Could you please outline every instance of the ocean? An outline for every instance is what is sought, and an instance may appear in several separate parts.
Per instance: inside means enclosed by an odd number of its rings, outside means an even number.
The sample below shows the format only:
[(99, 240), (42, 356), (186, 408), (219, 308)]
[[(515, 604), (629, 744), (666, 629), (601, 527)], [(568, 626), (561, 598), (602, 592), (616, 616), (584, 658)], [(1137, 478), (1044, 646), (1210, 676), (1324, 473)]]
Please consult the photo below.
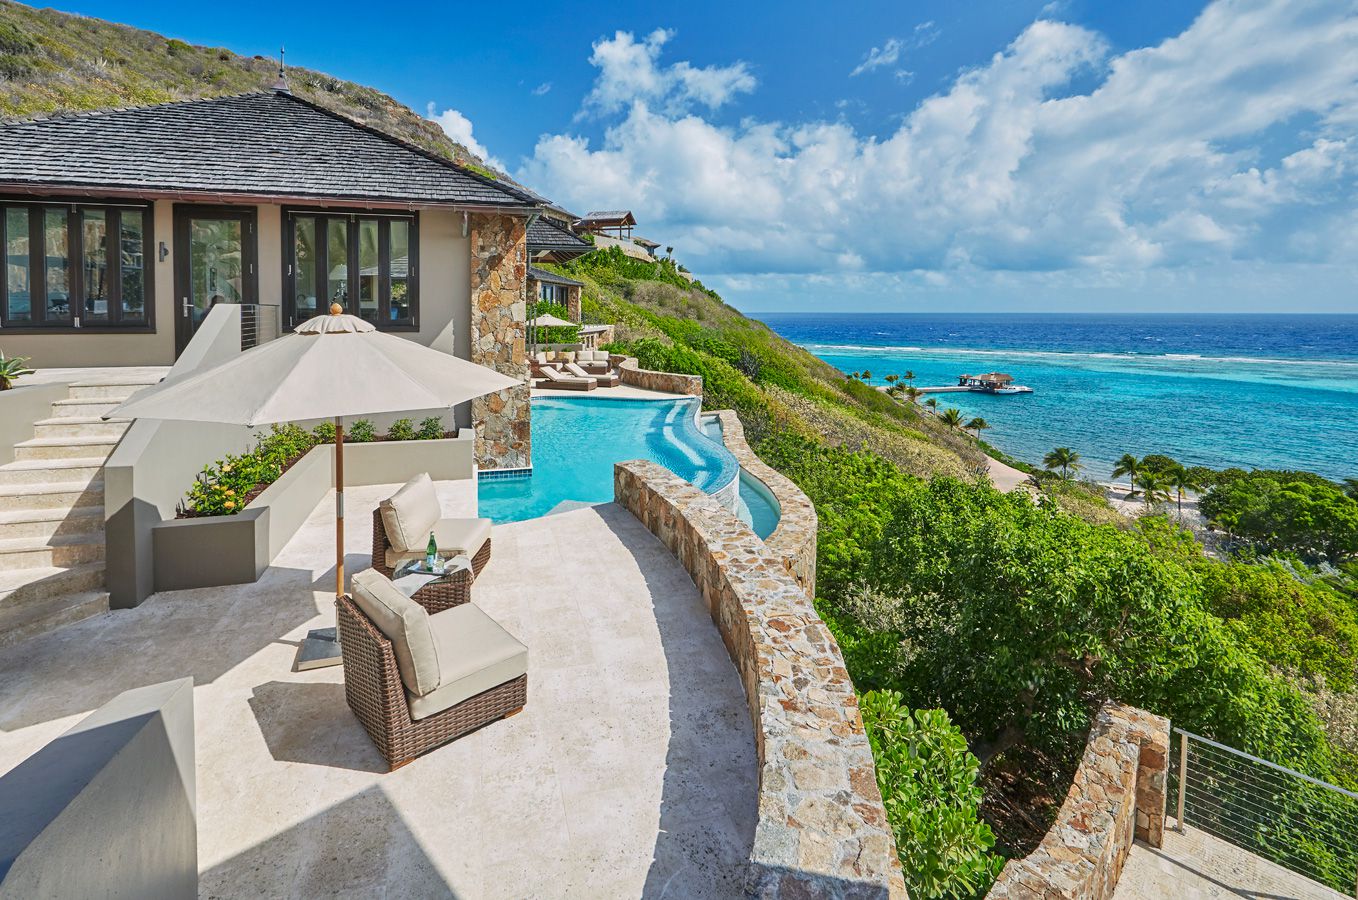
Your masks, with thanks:
[(983, 416), (992, 426), (984, 438), (1011, 456), (1038, 464), (1051, 447), (1069, 446), (1083, 455), (1085, 477), (1107, 478), (1121, 454), (1164, 453), (1188, 465), (1305, 469), (1332, 478), (1358, 477), (1358, 315), (1028, 314), (783, 314), (757, 316), (780, 334), (845, 372), (870, 371), (874, 384), (883, 384), (884, 375), (914, 371), (917, 386), (955, 384), (960, 373), (1008, 372), (1034, 393), (1002, 396), (973, 393), (937, 394), (940, 408), (958, 407), (966, 417)]

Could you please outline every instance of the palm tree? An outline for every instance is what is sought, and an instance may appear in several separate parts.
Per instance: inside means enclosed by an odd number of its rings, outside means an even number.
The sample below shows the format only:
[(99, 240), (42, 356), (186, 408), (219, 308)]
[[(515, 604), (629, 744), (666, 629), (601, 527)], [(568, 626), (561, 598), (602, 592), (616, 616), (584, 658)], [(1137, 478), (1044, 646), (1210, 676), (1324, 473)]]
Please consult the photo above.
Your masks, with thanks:
[(1129, 488), (1128, 499), (1135, 495), (1136, 489), (1137, 476), (1142, 470), (1142, 462), (1130, 453), (1125, 453), (1116, 463), (1112, 474), (1114, 479), (1125, 475), (1129, 476)]
[(916, 378), (915, 373), (911, 370), (907, 370), (903, 377), (905, 381), (912, 383)]
[(849, 375), (850, 378), (855, 379), (861, 379), (861, 372), (855, 371)]
[(1169, 500), (1170, 496), (1162, 475), (1156, 472), (1147, 471), (1141, 474), (1138, 478), (1136, 483), (1141, 489), (1145, 506), (1148, 511), (1158, 502)]
[(913, 403), (917, 401), (922, 392), (917, 388), (912, 385), (910, 385), (905, 388), (904, 392), (910, 401)]
[(870, 370), (864, 370), (861, 374), (861, 379), (870, 384), (872, 376)]
[(891, 387), (895, 387), (896, 383), (899, 379), (899, 376), (894, 374), (888, 374), (884, 379)]
[(930, 397), (925, 400), (925, 405), (935, 412), (937, 411), (938, 403), (937, 398)]
[(1082, 466), (1080, 454), (1067, 447), (1057, 447), (1045, 455), (1043, 462), (1045, 467), (1049, 470), (1061, 469), (1061, 478), (1068, 480), (1072, 472), (1079, 470)]
[(962, 423), (962, 414), (960, 410), (956, 408), (948, 408), (939, 416), (942, 422), (951, 428), (960, 428)]
[(1197, 480), (1187, 467), (1177, 466), (1169, 472), (1167, 477), (1168, 487), (1175, 491), (1177, 498), (1178, 519), (1182, 522), (1182, 505), (1185, 492), (1195, 490), (1200, 486)]
[(966, 423), (965, 427), (975, 431), (976, 436), (979, 440), (982, 431), (991, 427), (989, 423), (982, 417), (975, 417)]

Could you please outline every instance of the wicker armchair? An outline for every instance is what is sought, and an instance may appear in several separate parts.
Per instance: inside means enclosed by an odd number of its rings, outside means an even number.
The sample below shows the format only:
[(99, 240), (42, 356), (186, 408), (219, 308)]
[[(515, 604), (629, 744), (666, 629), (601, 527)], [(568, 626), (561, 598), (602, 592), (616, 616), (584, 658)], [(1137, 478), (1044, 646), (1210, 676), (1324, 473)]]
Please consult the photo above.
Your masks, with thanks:
[[(412, 598), (432, 614), (471, 601), (471, 587), (475, 579), (490, 561), (492, 540), (488, 538), (471, 559), (472, 568), (430, 583), (416, 591)], [(371, 560), (372, 567), (390, 579), (394, 574), (394, 568), (386, 565), (387, 552), (392, 546), (388, 539), (380, 508), (373, 510), (373, 540)]]
[(524, 707), (527, 697), (527, 674), (508, 681), (425, 718), (413, 719), (392, 644), (348, 596), (336, 600), (343, 664), (346, 701), (393, 771), (424, 753), (499, 719), (514, 715)]

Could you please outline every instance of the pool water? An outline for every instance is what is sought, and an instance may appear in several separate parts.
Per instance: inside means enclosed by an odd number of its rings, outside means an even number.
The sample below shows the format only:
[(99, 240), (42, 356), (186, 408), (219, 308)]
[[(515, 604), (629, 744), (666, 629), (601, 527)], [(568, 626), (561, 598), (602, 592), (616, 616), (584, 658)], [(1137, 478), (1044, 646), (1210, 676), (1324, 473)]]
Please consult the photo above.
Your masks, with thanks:
[[(762, 539), (769, 537), (777, 527), (781, 514), (780, 506), (770, 490), (758, 479), (742, 468), (740, 475), (740, 488), (738, 494), (737, 517), (751, 528)], [(713, 414), (702, 418), (702, 429), (714, 442), (724, 443), (720, 419)]]
[(478, 484), (479, 514), (498, 522), (520, 521), (545, 515), (563, 503), (595, 504), (614, 500), (613, 467), (616, 462), (641, 458), (657, 462), (704, 490), (711, 491), (728, 484), (739, 473), (739, 465), (729, 451), (702, 432), (694, 420), (699, 400), (647, 401), (582, 397), (578, 398), (540, 398), (533, 400), (531, 425), (533, 472), (530, 477), (484, 478)]

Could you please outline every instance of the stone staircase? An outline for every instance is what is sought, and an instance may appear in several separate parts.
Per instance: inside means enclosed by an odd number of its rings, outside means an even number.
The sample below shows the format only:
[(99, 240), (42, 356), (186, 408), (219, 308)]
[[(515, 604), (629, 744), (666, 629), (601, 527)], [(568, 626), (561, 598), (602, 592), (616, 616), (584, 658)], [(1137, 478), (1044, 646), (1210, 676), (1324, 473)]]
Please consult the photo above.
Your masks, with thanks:
[(15, 444), (15, 461), (0, 466), (0, 647), (68, 623), (109, 610), (108, 595), (104, 588), (105, 555), (103, 465), (130, 423), (126, 421), (105, 422), (99, 417), (154, 380), (132, 380), (125, 377), (119, 380), (95, 380), (71, 383), (68, 398), (53, 402), (49, 416), (34, 423), (34, 438)]

